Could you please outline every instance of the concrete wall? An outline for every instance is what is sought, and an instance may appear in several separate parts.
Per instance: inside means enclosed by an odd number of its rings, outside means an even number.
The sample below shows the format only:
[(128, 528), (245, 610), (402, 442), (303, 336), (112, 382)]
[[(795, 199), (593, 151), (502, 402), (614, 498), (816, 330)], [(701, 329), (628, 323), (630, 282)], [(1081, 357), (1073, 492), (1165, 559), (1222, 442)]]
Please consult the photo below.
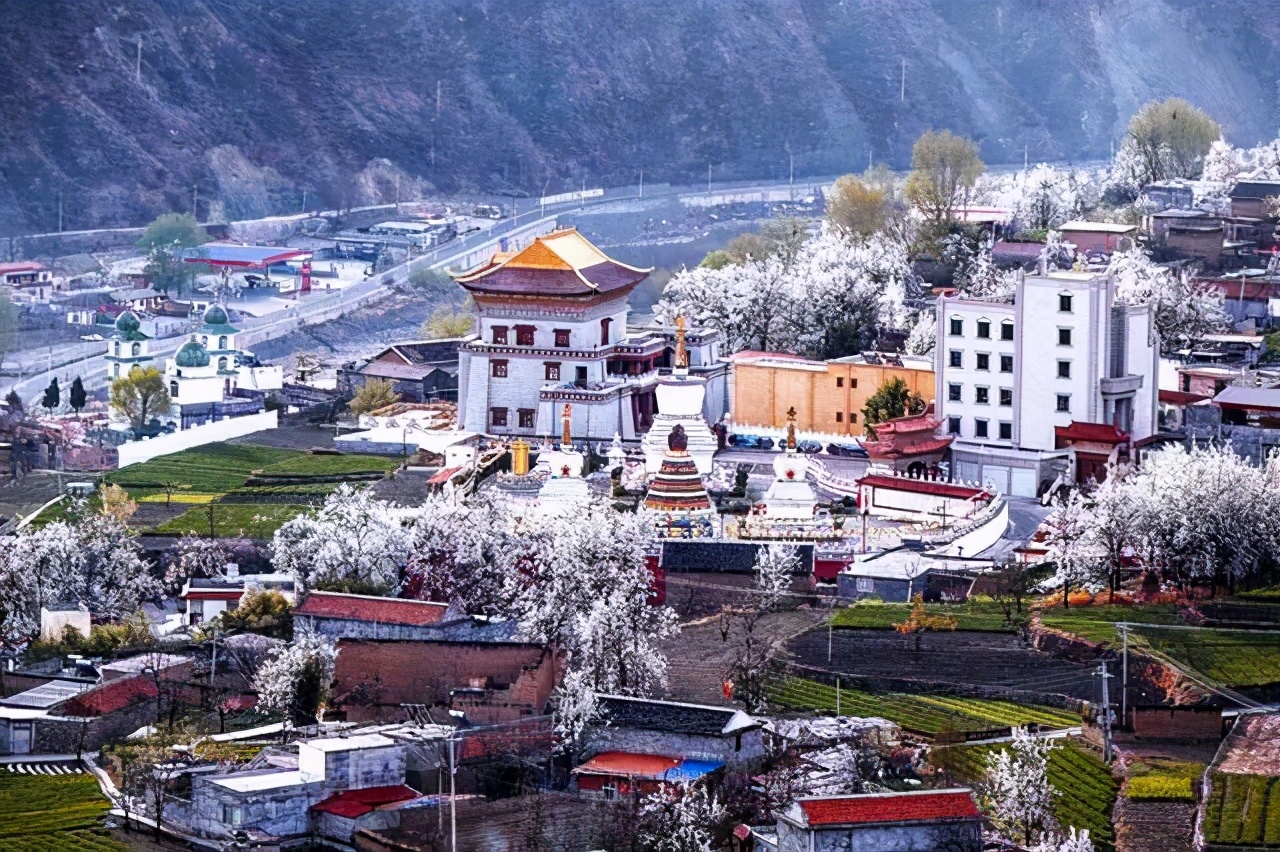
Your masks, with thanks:
[(962, 823), (937, 825), (893, 826), (876, 826), (854, 829), (842, 829), (814, 832), (813, 845), (809, 843), (809, 832), (779, 819), (778, 826), (778, 852), (979, 852), (982, 848), (981, 824), (978, 820)]
[(273, 428), (278, 425), (277, 411), (265, 411), (257, 414), (226, 419), (146, 440), (126, 443), (118, 447), (120, 468), (134, 464), (144, 462), (156, 457)]
[[(210, 777), (195, 776), (193, 780), (192, 803), (190, 814), (192, 828), (198, 832), (220, 836), (237, 829), (254, 828), (279, 836), (304, 835), (310, 830), (308, 808), (328, 796), (331, 792), (320, 783), (302, 784), (265, 791), (242, 793), (211, 783)], [(235, 826), (224, 821), (224, 806), (240, 809), (240, 822)]]
[(406, 748), (402, 745), (390, 745), (383, 747), (354, 749), (347, 751), (323, 752), (303, 742), (299, 744), (299, 768), (304, 774), (323, 775), (325, 786), (332, 790), (359, 789), (402, 784), (405, 778), (406, 760)]

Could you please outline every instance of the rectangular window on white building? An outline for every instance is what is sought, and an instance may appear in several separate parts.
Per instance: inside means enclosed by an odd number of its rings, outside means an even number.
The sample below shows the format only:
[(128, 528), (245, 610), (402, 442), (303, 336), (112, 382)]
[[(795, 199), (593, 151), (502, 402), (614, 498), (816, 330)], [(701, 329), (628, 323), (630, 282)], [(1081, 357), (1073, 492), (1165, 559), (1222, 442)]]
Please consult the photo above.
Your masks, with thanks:
[(1002, 440), (1012, 440), (1012, 422), (1001, 422), (999, 425), (999, 438)]
[(1013, 355), (1000, 355), (1000, 372), (1005, 373), (1013, 373)]
[(495, 427), (505, 427), (507, 424), (507, 417), (508, 409), (495, 407), (491, 409), (491, 425)]
[(1072, 295), (1068, 294), (1059, 294), (1059, 312), (1069, 313), (1072, 312)]
[(1006, 388), (999, 388), (999, 404), (1002, 406), (1012, 406), (1013, 402), (1013, 393), (1012, 389)]
[(961, 418), (957, 416), (952, 416), (948, 418), (948, 434), (953, 435), (960, 435), (961, 431)]
[(962, 401), (962, 385), (957, 383), (950, 383), (948, 387), (948, 400), (954, 402), (958, 402)]
[(985, 339), (989, 339), (991, 336), (990, 332), (991, 328), (991, 324), (989, 320), (981, 319), (976, 322), (977, 333), (977, 337)]
[(535, 410), (531, 409), (518, 409), (518, 422), (520, 428), (529, 429), (534, 428), (535, 416)]
[(508, 375), (508, 361), (504, 360), (493, 360), (491, 363), (491, 376), (494, 378), (506, 378)]
[(1063, 346), (1072, 346), (1072, 329), (1068, 328), (1058, 328), (1058, 345)]
[(953, 336), (963, 336), (963, 320), (958, 317), (952, 317), (950, 320), (950, 334)]
[(976, 357), (976, 369), (980, 371), (989, 371), (990, 367), (990, 355), (986, 353), (979, 353)]
[(1066, 394), (1056, 394), (1056, 412), (1069, 413), (1070, 411), (1070, 395)]
[(949, 366), (953, 368), (961, 368), (963, 358), (962, 351), (956, 350), (951, 350), (949, 353)]
[(975, 388), (975, 402), (979, 404), (989, 404), (989, 388), (984, 386), (979, 386)]
[(985, 419), (975, 419), (975, 437), (982, 438), (988, 438), (988, 421)]
[(548, 381), (559, 381), (561, 373), (561, 364), (558, 362), (545, 362), (545, 379)]
[(1008, 341), (1012, 341), (1014, 338), (1014, 323), (1010, 320), (1004, 320), (1001, 324), (1001, 340)]
[(1057, 378), (1071, 378), (1071, 361), (1060, 361), (1057, 362)]

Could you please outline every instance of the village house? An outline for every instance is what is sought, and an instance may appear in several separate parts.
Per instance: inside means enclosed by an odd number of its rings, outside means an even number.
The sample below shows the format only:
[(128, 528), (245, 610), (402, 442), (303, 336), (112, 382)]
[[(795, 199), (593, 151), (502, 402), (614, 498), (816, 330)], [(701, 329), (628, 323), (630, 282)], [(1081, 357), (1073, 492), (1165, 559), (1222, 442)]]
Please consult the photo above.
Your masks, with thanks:
[(584, 742), (585, 752), (626, 752), (670, 755), (733, 764), (754, 762), (764, 756), (763, 722), (735, 708), (704, 705), (602, 694), (596, 701), (600, 724), (591, 726)]
[(598, 754), (572, 770), (577, 790), (581, 793), (598, 795), (606, 799), (656, 793), (663, 785), (702, 783), (724, 771), (723, 761), (629, 752), (607, 751)]
[[(1083, 482), (1096, 471), (1076, 466), (1073, 444), (1105, 441), (1110, 448), (1141, 443), (1157, 431), (1158, 348), (1150, 307), (1115, 304), (1115, 282), (1102, 274), (1074, 270), (1019, 277), (1014, 303), (941, 297), (938, 304), (936, 393), (938, 416), (945, 434), (953, 437), (951, 478), (976, 483), (1018, 496), (1035, 496), (1060, 475), (1067, 481)], [(1078, 434), (1083, 424), (1098, 426), (1087, 435)]]
[[(638, 441), (652, 425), (657, 409), (655, 389), (661, 370), (673, 367), (675, 329), (662, 327), (627, 328), (628, 296), (651, 272), (611, 259), (571, 227), (542, 236), (520, 251), (498, 252), (489, 261), (454, 277), (475, 300), (479, 317), (478, 332), (460, 347), (459, 428), (492, 435), (530, 437), (560, 433), (559, 416), (566, 403), (572, 404), (572, 437), (609, 441), (617, 432), (624, 441)], [(690, 373), (707, 380), (703, 414), (708, 423), (720, 422), (725, 412), (725, 364), (719, 360), (719, 331), (698, 328), (687, 333)]]
[(979, 852), (982, 848), (982, 817), (969, 789), (914, 791), (841, 796), (801, 798), (777, 819), (776, 834), (758, 835), (757, 849), (778, 852), (923, 852), (927, 850), (946, 850), (950, 852)]
[(33, 261), (0, 262), (0, 286), (10, 287), (16, 295), (22, 294), (37, 301), (46, 301), (59, 287), (50, 270), (46, 269), (41, 263)]
[(1234, 185), (1229, 193), (1231, 217), (1255, 219), (1264, 219), (1274, 215), (1271, 211), (1269, 200), (1280, 198), (1280, 181), (1262, 180), (1241, 180)]
[(868, 434), (861, 413), (868, 399), (887, 382), (901, 378), (909, 392), (927, 402), (933, 401), (935, 390), (934, 364), (931, 358), (882, 353), (868, 353), (825, 361), (815, 361), (784, 353), (745, 351), (730, 356), (730, 394), (732, 401), (731, 416), (736, 427), (747, 430), (754, 425), (780, 429), (786, 427), (788, 410), (794, 406), (796, 427), (801, 432), (857, 437)]
[(257, 842), (299, 840), (317, 830), (334, 839), (349, 842), (359, 819), (383, 807), (417, 797), (417, 792), (405, 787), (406, 747), (381, 734), (372, 733), (305, 740), (298, 743), (297, 768), (272, 769), (192, 776), (191, 806), (177, 808), (173, 818), (201, 836), (223, 838), (240, 833)]
[(1130, 225), (1074, 220), (1062, 224), (1058, 229), (1063, 240), (1074, 245), (1077, 253), (1084, 256), (1100, 254), (1109, 255), (1114, 252), (1127, 250), (1134, 245), (1138, 229), (1136, 225)]
[(334, 707), (351, 722), (400, 721), (413, 717), (407, 707), (454, 709), (476, 724), (490, 724), (541, 715), (561, 674), (561, 664), (552, 650), (533, 643), (503, 642), (340, 639), (331, 695)]
[(190, 677), (192, 664), (189, 658), (160, 654), (147, 654), (96, 669), (81, 665), (75, 670), (79, 677), (54, 677), (39, 685), (0, 700), (0, 755), (45, 754), (79, 754), (119, 740), (141, 727), (154, 722), (157, 717), (161, 695), (157, 682), (177, 684)]
[(459, 347), (466, 338), (448, 339), (397, 343), (383, 350), (358, 367), (353, 364), (344, 366), (339, 372), (339, 383), (344, 394), (353, 395), (370, 380), (388, 381), (403, 402), (458, 401)]

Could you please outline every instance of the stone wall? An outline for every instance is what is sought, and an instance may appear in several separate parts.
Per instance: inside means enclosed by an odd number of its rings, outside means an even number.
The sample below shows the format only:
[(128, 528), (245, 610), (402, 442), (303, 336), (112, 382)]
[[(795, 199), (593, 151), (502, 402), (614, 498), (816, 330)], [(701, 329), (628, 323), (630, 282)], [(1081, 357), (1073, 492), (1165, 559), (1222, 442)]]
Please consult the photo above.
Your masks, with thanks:
[(585, 741), (585, 753), (590, 754), (608, 751), (622, 751), (724, 761), (726, 764), (749, 763), (764, 757), (764, 746), (762, 733), (759, 729), (742, 733), (739, 749), (739, 738), (734, 736), (717, 737), (615, 727), (607, 725), (592, 727)]
[(115, 712), (88, 721), (67, 717), (49, 716), (35, 720), (32, 749), (33, 753), (46, 754), (75, 754), (81, 751), (96, 751), (106, 744), (122, 739), (140, 728), (156, 722), (156, 704), (154, 700), (145, 700)]
[[(757, 549), (762, 544), (719, 541), (665, 541), (662, 546), (662, 567), (667, 572), (753, 573), (754, 563)], [(797, 545), (800, 562), (799, 573), (807, 574), (812, 572), (815, 547), (811, 544)]]

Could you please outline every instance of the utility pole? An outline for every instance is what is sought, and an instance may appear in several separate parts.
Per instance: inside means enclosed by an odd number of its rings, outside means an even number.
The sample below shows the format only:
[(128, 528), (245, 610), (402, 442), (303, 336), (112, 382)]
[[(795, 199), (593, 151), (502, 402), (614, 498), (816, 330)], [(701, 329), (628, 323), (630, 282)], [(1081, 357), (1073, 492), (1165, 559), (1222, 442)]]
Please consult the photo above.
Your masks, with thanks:
[(1029, 165), (1028, 156), (1028, 147), (1026, 143), (1024, 143), (1024, 171), (1026, 171)]
[(1099, 670), (1095, 675), (1101, 678), (1102, 708), (1102, 722), (1104, 742), (1104, 762), (1108, 764), (1112, 763), (1112, 749), (1111, 710), (1109, 700), (1109, 680), (1112, 676), (1107, 671), (1105, 661), (1100, 661)]
[(708, 188), (707, 190), (709, 196), (712, 191), (712, 166), (709, 162), (708, 167)]
[(136, 64), (135, 74), (137, 83), (141, 84), (141, 72), (142, 50), (142, 38), (140, 34), (137, 39)]
[(643, 186), (644, 188), (643, 179), (643, 168), (641, 168), (639, 174), (639, 198), (643, 198)]
[(304, 213), (306, 212), (306, 207), (307, 191), (305, 188), (302, 192), (302, 199), (301, 212)]
[(1127, 686), (1128, 664), (1128, 624), (1122, 623), (1117, 625), (1122, 637), (1122, 690), (1121, 699), (1122, 705), (1121, 722), (1122, 726), (1128, 724), (1127, 709)]
[(451, 852), (456, 852), (457, 848), (456, 843), (456, 797), (455, 778), (456, 770), (455, 766), (454, 749), (455, 741), (453, 737), (448, 740), (449, 748), (450, 776), (450, 792)]
[(193, 184), (192, 205), (192, 217), (198, 219), (198, 185)]
[(828, 663), (832, 663), (832, 643), (833, 631), (831, 618), (829, 616), (828, 623)]
[[(789, 169), (789, 185), (792, 190), (794, 189), (794, 154), (789, 153), (789, 160), (790, 164)], [(792, 197), (794, 201), (794, 195), (792, 191)]]
[(905, 102), (905, 67), (906, 63), (904, 58), (901, 64), (901, 76), (900, 99), (901, 102)]
[(58, 199), (58, 231), (61, 232), (63, 231), (64, 218), (63, 213), (63, 197), (62, 190), (59, 188)]
[(836, 677), (836, 712), (838, 718), (841, 714), (841, 685), (840, 678)]
[(218, 632), (217, 627), (215, 624), (212, 640), (212, 651), (211, 666), (209, 678), (209, 685), (213, 687), (216, 673), (217, 657), (217, 644)]
[(442, 81), (438, 80), (437, 82), (436, 97), (436, 107), (435, 111), (436, 115), (436, 120), (439, 120), (442, 104)]

